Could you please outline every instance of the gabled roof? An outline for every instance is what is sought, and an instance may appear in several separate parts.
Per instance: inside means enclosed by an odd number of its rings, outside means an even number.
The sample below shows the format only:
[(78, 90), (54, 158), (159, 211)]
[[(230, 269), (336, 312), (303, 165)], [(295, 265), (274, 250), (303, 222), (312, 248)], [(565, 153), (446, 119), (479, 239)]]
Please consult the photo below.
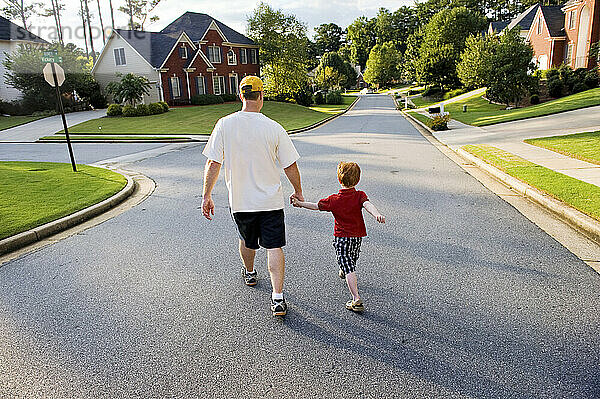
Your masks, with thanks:
[(170, 34), (179, 34), (185, 31), (194, 42), (200, 41), (211, 24), (212, 21), (214, 21), (229, 43), (253, 45), (255, 44), (252, 40), (241, 34), (219, 21), (206, 14), (191, 12), (186, 12), (162, 30), (161, 33)]
[(565, 36), (564, 24), (565, 22), (565, 16), (562, 10), (562, 6), (542, 6), (541, 11), (546, 22), (551, 37), (560, 37)]
[(179, 35), (175, 36), (161, 33), (142, 31), (115, 29), (115, 31), (135, 49), (148, 63), (155, 68), (160, 68), (165, 59), (171, 51), (178, 39)]
[(16, 40), (27, 41), (45, 44), (49, 44), (47, 41), (37, 36), (23, 28), (15, 24), (4, 17), (0, 16), (0, 40)]
[(498, 21), (494, 22), (490, 22), (489, 29), (491, 29), (491, 31), (499, 33), (500, 32), (506, 28), (509, 24), (510, 21)]
[(522, 30), (528, 30), (530, 29), (534, 19), (537, 12), (537, 8), (540, 7), (539, 4), (534, 4), (522, 13), (515, 18), (508, 24), (507, 29), (510, 30), (514, 28), (515, 26), (519, 25)]

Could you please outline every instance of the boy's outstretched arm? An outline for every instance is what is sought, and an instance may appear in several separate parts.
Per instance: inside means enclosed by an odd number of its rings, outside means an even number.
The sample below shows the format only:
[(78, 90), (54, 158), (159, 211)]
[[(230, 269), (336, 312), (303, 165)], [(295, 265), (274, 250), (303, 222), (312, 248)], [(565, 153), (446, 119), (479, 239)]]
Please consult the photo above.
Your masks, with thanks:
[(368, 213), (375, 217), (378, 222), (381, 223), (385, 223), (385, 216), (383, 216), (373, 204), (368, 201), (367, 201), (363, 203), (363, 206)]
[(318, 204), (312, 202), (300, 201), (296, 198), (292, 198), (292, 203), (295, 207), (299, 207), (311, 210), (319, 210)]

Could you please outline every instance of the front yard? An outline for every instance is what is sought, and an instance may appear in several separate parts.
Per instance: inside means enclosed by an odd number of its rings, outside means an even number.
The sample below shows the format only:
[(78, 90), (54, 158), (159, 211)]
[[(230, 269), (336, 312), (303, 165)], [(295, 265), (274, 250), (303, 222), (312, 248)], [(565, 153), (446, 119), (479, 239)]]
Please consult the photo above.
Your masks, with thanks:
[(44, 116), (0, 116), (0, 131), (34, 121), (46, 117)]
[[(452, 118), (467, 124), (477, 126), (483, 126), (523, 119), (542, 116), (598, 105), (600, 105), (600, 88), (596, 88), (536, 105), (523, 108), (508, 110), (502, 105), (491, 104), (480, 95), (473, 97), (454, 103), (448, 104), (444, 109), (450, 113)], [(467, 105), (467, 112), (463, 112), (463, 105)]]
[[(241, 103), (228, 103), (224, 104), (173, 108), (167, 113), (143, 117), (107, 117), (91, 120), (69, 128), (70, 133), (76, 135), (103, 134), (136, 135), (209, 135), (218, 119), (241, 109)], [(344, 110), (354, 101), (355, 97), (344, 97), (344, 105), (325, 105), (308, 108), (293, 104), (267, 101), (264, 105), (262, 112), (267, 116), (279, 122), (288, 131), (312, 125)]]
[(531, 139), (524, 140), (527, 143), (551, 150), (575, 158), (600, 165), (600, 131), (595, 132), (581, 133), (577, 134)]

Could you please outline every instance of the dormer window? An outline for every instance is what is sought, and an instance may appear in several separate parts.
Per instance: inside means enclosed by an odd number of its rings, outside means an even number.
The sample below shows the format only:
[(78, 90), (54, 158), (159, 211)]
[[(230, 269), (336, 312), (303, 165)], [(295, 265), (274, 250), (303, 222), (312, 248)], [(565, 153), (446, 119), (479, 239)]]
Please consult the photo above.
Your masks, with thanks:
[(233, 49), (230, 49), (227, 53), (228, 65), (237, 65), (237, 60), (235, 52), (234, 53)]
[(187, 47), (184, 44), (183, 46), (179, 48), (179, 54), (180, 58), (185, 59), (189, 58), (188, 57)]

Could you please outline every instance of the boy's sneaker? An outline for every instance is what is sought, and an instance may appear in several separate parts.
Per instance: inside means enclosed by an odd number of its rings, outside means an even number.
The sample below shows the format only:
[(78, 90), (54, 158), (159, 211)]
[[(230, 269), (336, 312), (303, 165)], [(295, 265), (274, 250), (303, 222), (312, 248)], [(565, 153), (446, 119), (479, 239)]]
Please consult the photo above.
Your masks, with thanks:
[(286, 315), (287, 311), (287, 304), (284, 299), (278, 300), (271, 299), (271, 308), (273, 316), (282, 316)]
[(345, 279), (345, 274), (340, 268), (338, 274), (341, 279)]
[(249, 286), (255, 286), (257, 283), (257, 273), (256, 271), (250, 272), (247, 271), (245, 267), (242, 266), (241, 271), (242, 276), (246, 285)]
[(360, 312), (364, 311), (364, 306), (363, 301), (359, 299), (358, 301), (351, 300), (346, 303), (346, 308), (349, 310), (356, 312)]

